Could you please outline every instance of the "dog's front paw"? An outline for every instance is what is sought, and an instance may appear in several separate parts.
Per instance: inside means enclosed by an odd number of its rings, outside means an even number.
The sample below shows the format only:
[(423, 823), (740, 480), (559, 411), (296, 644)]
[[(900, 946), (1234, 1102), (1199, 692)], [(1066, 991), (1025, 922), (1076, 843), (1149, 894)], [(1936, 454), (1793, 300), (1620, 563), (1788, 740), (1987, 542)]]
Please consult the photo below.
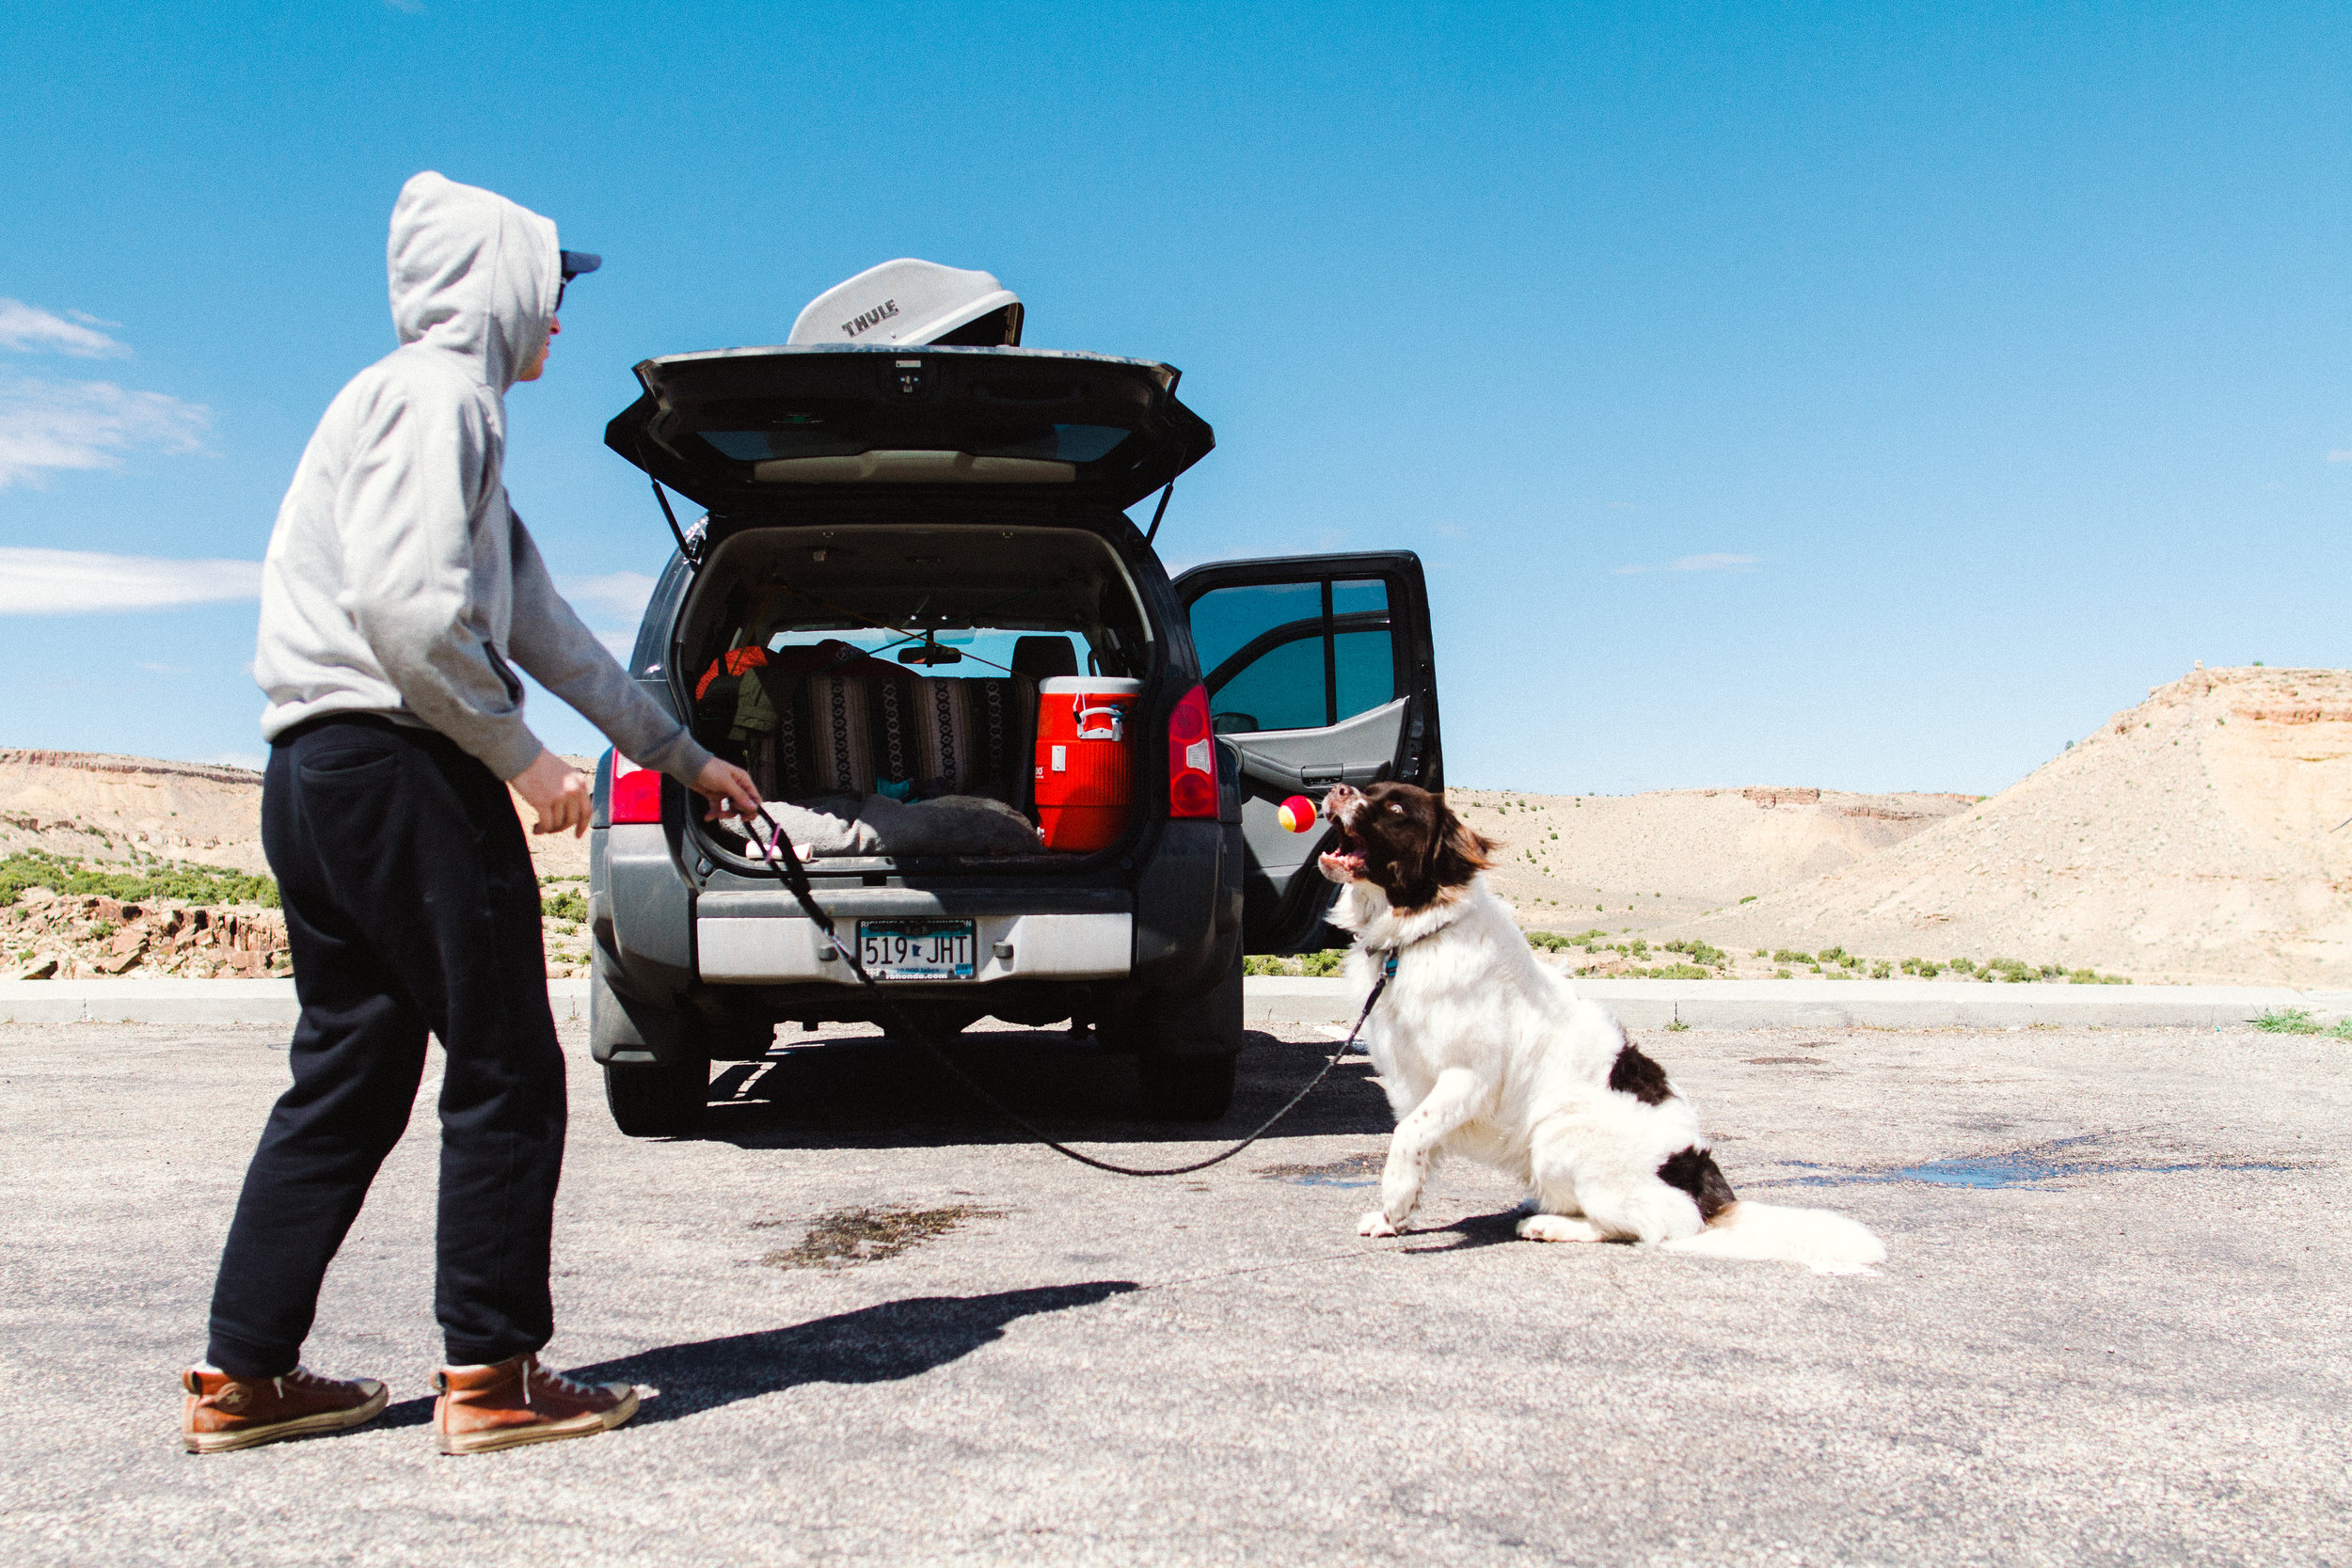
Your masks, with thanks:
[(1552, 1213), (1538, 1212), (1528, 1215), (1517, 1226), (1517, 1235), (1523, 1240), (1552, 1243), (1597, 1243), (1604, 1240), (1603, 1232), (1589, 1220)]
[(1391, 1237), (1399, 1234), (1398, 1227), (1390, 1220), (1384, 1212), (1376, 1210), (1368, 1212), (1360, 1217), (1358, 1227), (1359, 1236), (1370, 1238)]

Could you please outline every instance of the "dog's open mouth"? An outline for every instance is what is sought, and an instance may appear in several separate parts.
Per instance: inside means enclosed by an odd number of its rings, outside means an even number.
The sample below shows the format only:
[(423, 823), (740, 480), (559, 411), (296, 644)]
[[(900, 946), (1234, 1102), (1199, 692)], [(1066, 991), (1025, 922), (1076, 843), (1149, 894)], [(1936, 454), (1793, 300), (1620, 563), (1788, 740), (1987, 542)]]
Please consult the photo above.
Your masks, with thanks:
[(1336, 880), (1360, 879), (1366, 867), (1365, 845), (1342, 824), (1338, 847), (1320, 855), (1319, 863), (1326, 875)]

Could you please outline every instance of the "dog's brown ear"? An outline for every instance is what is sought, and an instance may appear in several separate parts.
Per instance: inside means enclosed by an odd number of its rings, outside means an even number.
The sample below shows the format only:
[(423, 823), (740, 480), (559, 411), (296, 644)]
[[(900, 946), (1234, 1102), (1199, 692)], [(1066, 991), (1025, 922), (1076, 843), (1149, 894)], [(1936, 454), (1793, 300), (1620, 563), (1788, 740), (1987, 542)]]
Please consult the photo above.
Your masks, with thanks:
[(1430, 850), (1429, 876), (1439, 888), (1466, 885), (1478, 871), (1487, 868), (1499, 845), (1459, 820), (1440, 795), (1434, 798), (1437, 818)]

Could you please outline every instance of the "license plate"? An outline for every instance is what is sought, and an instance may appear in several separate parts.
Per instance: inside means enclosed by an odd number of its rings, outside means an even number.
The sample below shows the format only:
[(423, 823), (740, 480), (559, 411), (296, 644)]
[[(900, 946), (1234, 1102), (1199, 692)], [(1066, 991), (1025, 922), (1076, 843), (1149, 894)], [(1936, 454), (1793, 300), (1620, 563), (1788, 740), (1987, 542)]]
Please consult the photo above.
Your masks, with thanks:
[(858, 924), (858, 960), (875, 980), (915, 980), (971, 979), (975, 976), (977, 940), (973, 920), (861, 920)]

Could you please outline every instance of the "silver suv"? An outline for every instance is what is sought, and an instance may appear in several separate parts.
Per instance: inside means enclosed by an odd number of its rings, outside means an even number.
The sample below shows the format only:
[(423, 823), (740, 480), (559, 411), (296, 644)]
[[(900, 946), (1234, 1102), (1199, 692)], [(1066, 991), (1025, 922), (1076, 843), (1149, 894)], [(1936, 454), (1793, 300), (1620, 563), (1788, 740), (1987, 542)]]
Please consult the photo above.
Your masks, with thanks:
[[(1236, 561), (1169, 576), (1127, 512), (1211, 451), (1213, 431), (1175, 397), (1179, 372), (1157, 363), (1017, 347), (735, 349), (651, 359), (635, 367), (644, 394), (609, 425), (606, 443), (650, 476), (677, 546), (647, 606), (629, 668), (707, 746), (750, 767), (768, 798), (853, 814), (862, 793), (910, 801), (942, 794), (1034, 822), (1039, 682), (1080, 674), (1136, 682), (1124, 721), (1135, 784), (1125, 830), (1100, 849), (1049, 849), (1019, 820), (1015, 843), (891, 852), (842, 843), (810, 863), (816, 895), (893, 996), (942, 1035), (989, 1015), (1033, 1026), (1069, 1020), (1136, 1053), (1148, 1113), (1162, 1118), (1214, 1118), (1229, 1105), (1242, 1031), (1242, 956), (1339, 944), (1324, 922), (1334, 889), (1311, 869), (1327, 832), (1288, 832), (1276, 815), (1286, 798), (1387, 777), (1442, 786), (1434, 657), (1422, 566), (1406, 551)], [(616, 1123), (628, 1134), (687, 1134), (703, 1113), (711, 1062), (765, 1055), (779, 1023), (866, 1020), (873, 1003), (733, 825), (702, 821), (680, 786), (607, 754), (597, 769), (591, 847), (592, 1040)], [(663, 487), (707, 510), (680, 530)]]

